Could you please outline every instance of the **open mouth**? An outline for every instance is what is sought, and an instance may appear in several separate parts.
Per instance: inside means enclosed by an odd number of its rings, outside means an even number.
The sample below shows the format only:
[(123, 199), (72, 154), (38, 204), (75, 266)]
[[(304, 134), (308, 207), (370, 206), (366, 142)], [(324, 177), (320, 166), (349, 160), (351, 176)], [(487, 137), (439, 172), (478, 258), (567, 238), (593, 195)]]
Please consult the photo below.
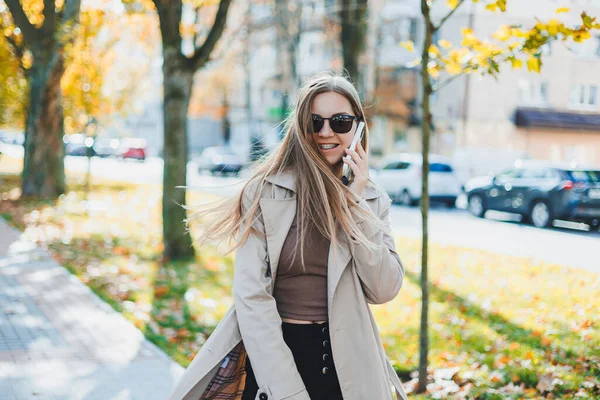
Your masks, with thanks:
[(338, 144), (320, 144), (318, 145), (321, 150), (326, 151), (334, 149), (338, 147), (340, 145)]

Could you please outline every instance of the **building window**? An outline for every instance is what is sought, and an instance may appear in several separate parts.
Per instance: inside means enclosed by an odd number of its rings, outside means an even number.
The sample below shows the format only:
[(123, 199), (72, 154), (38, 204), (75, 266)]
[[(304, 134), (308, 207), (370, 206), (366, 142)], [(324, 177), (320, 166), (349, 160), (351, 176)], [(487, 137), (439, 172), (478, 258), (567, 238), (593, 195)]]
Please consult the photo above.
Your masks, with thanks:
[(546, 81), (540, 82), (530, 82), (522, 79), (519, 83), (519, 104), (526, 106), (546, 106), (548, 103), (548, 84)]
[(576, 85), (572, 90), (569, 105), (570, 108), (574, 109), (596, 111), (598, 107), (598, 87), (594, 85)]
[(551, 49), (552, 49), (551, 42), (548, 42), (543, 45), (542, 45), (540, 49), (541, 51), (541, 55), (546, 56), (550, 56), (552, 52)]
[(578, 45), (579, 50), (578, 51), (579, 56), (583, 58), (600, 58), (600, 36), (596, 36)]

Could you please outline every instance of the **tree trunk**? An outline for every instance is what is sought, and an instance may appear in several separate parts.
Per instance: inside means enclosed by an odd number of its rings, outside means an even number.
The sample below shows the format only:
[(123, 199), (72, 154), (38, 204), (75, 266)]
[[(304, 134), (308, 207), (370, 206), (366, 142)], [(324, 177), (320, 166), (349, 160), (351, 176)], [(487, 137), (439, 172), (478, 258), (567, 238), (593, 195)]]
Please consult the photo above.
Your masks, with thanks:
[(195, 48), (193, 57), (189, 58), (181, 53), (182, 46), (181, 25), (183, 10), (183, 0), (153, 0), (159, 17), (163, 55), (163, 86), (164, 142), (163, 157), (164, 161), (163, 178), (163, 192), (162, 205), (164, 256), (166, 261), (191, 259), (195, 256), (190, 234), (184, 225), (187, 218), (186, 210), (186, 187), (188, 151), (187, 132), (187, 114), (192, 91), (194, 72), (205, 65), (224, 29), (231, 0), (220, 0), (215, 21), (203, 44)]
[(427, 68), (429, 61), (429, 48), (432, 42), (433, 30), (430, 14), (430, 10), (427, 0), (421, 0), (421, 8), (424, 19), (425, 27), (424, 41), (422, 53), (421, 70), (421, 76), (423, 97), (422, 102), (422, 153), (423, 157), (422, 170), (422, 192), (421, 201), (422, 223), (422, 249), (421, 272), (422, 304), (420, 327), (420, 350), (419, 373), (419, 381), (417, 393), (421, 393), (425, 392), (427, 384), (428, 352), (429, 341), (428, 336), (429, 285), (428, 280), (428, 222), (429, 200), (428, 184), (429, 170), (429, 154), (432, 119), (430, 108), (430, 96), (432, 92), (432, 87)]
[(33, 196), (50, 199), (55, 199), (65, 192), (65, 188), (63, 128), (63, 109), (60, 82), (65, 69), (63, 56), (61, 52), (50, 52), (36, 51), (34, 55), (34, 63), (29, 73), (30, 93), (26, 124), (24, 151), (24, 163), (22, 177), (22, 195), (27, 196)]
[(356, 84), (360, 85), (359, 66), (359, 58), (365, 44), (365, 40), (367, 24), (366, 20), (367, 16), (367, 8), (368, 0), (341, 0), (341, 26), (340, 39), (342, 47), (343, 65), (352, 81)]
[(223, 123), (222, 129), (223, 139), (225, 146), (229, 146), (231, 139), (231, 123), (229, 117), (230, 107), (228, 98), (227, 89), (224, 89), (223, 96), (223, 113), (222, 125)]
[(165, 44), (163, 48), (164, 100), (163, 108), (164, 116), (164, 146), (163, 155), (164, 161), (162, 211), (163, 225), (164, 256), (170, 260), (192, 258), (195, 254), (190, 234), (185, 228), (186, 211), (183, 207), (186, 203), (186, 189), (176, 187), (186, 185), (188, 150), (186, 129), (187, 125), (187, 113), (190, 100), (193, 82), (193, 70), (187, 67), (179, 49)]

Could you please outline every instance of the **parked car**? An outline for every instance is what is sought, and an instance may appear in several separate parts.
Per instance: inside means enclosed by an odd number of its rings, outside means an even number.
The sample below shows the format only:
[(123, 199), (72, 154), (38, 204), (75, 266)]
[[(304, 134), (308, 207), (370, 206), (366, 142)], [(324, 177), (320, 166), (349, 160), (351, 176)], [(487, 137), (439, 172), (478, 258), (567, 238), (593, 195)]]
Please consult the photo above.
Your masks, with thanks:
[(23, 146), (24, 145), (25, 137), (24, 133), (20, 133), (10, 132), (2, 131), (4, 132), (0, 132), (0, 142), (6, 143), (7, 144), (11, 144)]
[[(406, 205), (416, 205), (421, 198), (422, 157), (421, 153), (403, 153), (386, 157), (382, 160), (380, 169), (376, 169), (370, 177), (389, 194), (393, 201), (398, 201)], [(429, 200), (442, 202), (453, 208), (461, 188), (449, 158), (439, 155), (431, 154), (429, 158), (430, 169), (429, 180)]]
[[(84, 156), (84, 157), (88, 155), (88, 149), (85, 144), (85, 140), (90, 138), (83, 134), (72, 134), (63, 136), (63, 141), (65, 144), (65, 154), (69, 156)], [(96, 155), (92, 146), (90, 156)]]
[(484, 217), (487, 210), (494, 210), (519, 214), (523, 217), (523, 222), (529, 222), (538, 227), (549, 227), (555, 219), (587, 223), (596, 228), (600, 223), (600, 167), (596, 168), (574, 167), (567, 165), (538, 161), (517, 161), (514, 166), (496, 175), (471, 180), (464, 186), (468, 199), (468, 209), (475, 216)]
[(214, 175), (217, 174), (238, 174), (243, 169), (245, 162), (241, 156), (234, 152), (230, 148), (223, 146), (212, 146), (204, 149), (199, 157), (194, 158), (193, 160), (197, 167), (200, 174), (206, 171)]
[(147, 144), (145, 139), (141, 138), (124, 138), (120, 140), (120, 146), (117, 152), (118, 157), (125, 159), (135, 159), (140, 161), (144, 161), (146, 157), (147, 148)]
[(119, 145), (119, 140), (117, 139), (102, 138), (98, 138), (94, 143), (93, 147), (96, 155), (99, 157), (104, 158), (116, 156)]

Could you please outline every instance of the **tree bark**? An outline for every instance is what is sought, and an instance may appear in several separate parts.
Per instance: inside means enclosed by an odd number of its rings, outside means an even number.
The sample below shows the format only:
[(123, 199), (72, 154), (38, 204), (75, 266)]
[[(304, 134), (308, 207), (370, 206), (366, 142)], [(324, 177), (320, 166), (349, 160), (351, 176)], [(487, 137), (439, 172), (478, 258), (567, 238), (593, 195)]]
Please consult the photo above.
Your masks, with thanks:
[(209, 57), (224, 29), (228, 10), (231, 0), (221, 0), (214, 23), (203, 45), (195, 50), (194, 55), (189, 59), (181, 53), (182, 39), (180, 30), (183, 8), (182, 0), (153, 0), (159, 17), (163, 54), (163, 118), (164, 140), (163, 157), (164, 161), (163, 174), (163, 188), (162, 207), (164, 255), (165, 260), (184, 260), (193, 258), (195, 254), (190, 233), (185, 227), (186, 213), (186, 189), (181, 186), (186, 186), (188, 154), (187, 129), (187, 114), (192, 91), (195, 72), (209, 61)]
[(50, 199), (55, 199), (65, 192), (64, 157), (64, 145), (63, 140), (64, 130), (62, 97), (60, 83), (65, 70), (64, 49), (65, 44), (73, 40), (73, 33), (79, 21), (80, 0), (66, 0), (60, 12), (56, 13), (54, 1), (44, 0), (44, 25), (37, 29), (28, 19), (19, 0), (5, 0), (13, 20), (23, 34), (23, 43), (16, 46), (17, 54), (22, 54), (25, 49), (29, 49), (33, 57), (32, 67), (27, 73), (30, 89), (25, 132), (24, 155), (24, 163), (22, 175), (22, 195)]
[(427, 67), (429, 60), (429, 48), (432, 43), (432, 39), (434, 27), (431, 20), (430, 9), (427, 0), (421, 0), (421, 9), (425, 26), (424, 33), (424, 42), (422, 52), (421, 71), (422, 91), (423, 95), (422, 104), (422, 154), (423, 158), (422, 167), (422, 191), (421, 202), (422, 224), (422, 246), (421, 277), (420, 282), (422, 290), (422, 306), (420, 326), (420, 339), (419, 382), (416, 393), (422, 393), (426, 391), (427, 382), (428, 354), (429, 339), (428, 334), (429, 290), (428, 273), (428, 222), (429, 200), (428, 184), (429, 170), (429, 155), (432, 120), (430, 105), (430, 97), (432, 93), (432, 87)]
[(65, 192), (64, 154), (65, 152), (63, 140), (64, 131), (63, 126), (63, 109), (60, 82), (65, 70), (64, 59), (61, 52), (45, 54), (40, 51), (34, 53), (34, 63), (28, 74), (30, 86), (29, 105), (27, 112), (24, 151), (24, 163), (22, 175), (22, 195), (50, 199), (54, 199)]
[(195, 255), (190, 234), (184, 228), (186, 197), (186, 189), (176, 187), (186, 185), (188, 153), (187, 136), (187, 114), (193, 82), (193, 71), (184, 65), (179, 48), (168, 46), (163, 49), (164, 97), (163, 107), (164, 119), (164, 144), (163, 157), (164, 161), (162, 211), (163, 224), (164, 256), (170, 260), (191, 258)]
[(341, 0), (341, 9), (340, 14), (341, 24), (340, 39), (342, 47), (343, 65), (352, 81), (360, 87), (359, 57), (365, 46), (365, 39), (367, 28), (367, 21), (366, 23), (367, 14), (368, 0)]

